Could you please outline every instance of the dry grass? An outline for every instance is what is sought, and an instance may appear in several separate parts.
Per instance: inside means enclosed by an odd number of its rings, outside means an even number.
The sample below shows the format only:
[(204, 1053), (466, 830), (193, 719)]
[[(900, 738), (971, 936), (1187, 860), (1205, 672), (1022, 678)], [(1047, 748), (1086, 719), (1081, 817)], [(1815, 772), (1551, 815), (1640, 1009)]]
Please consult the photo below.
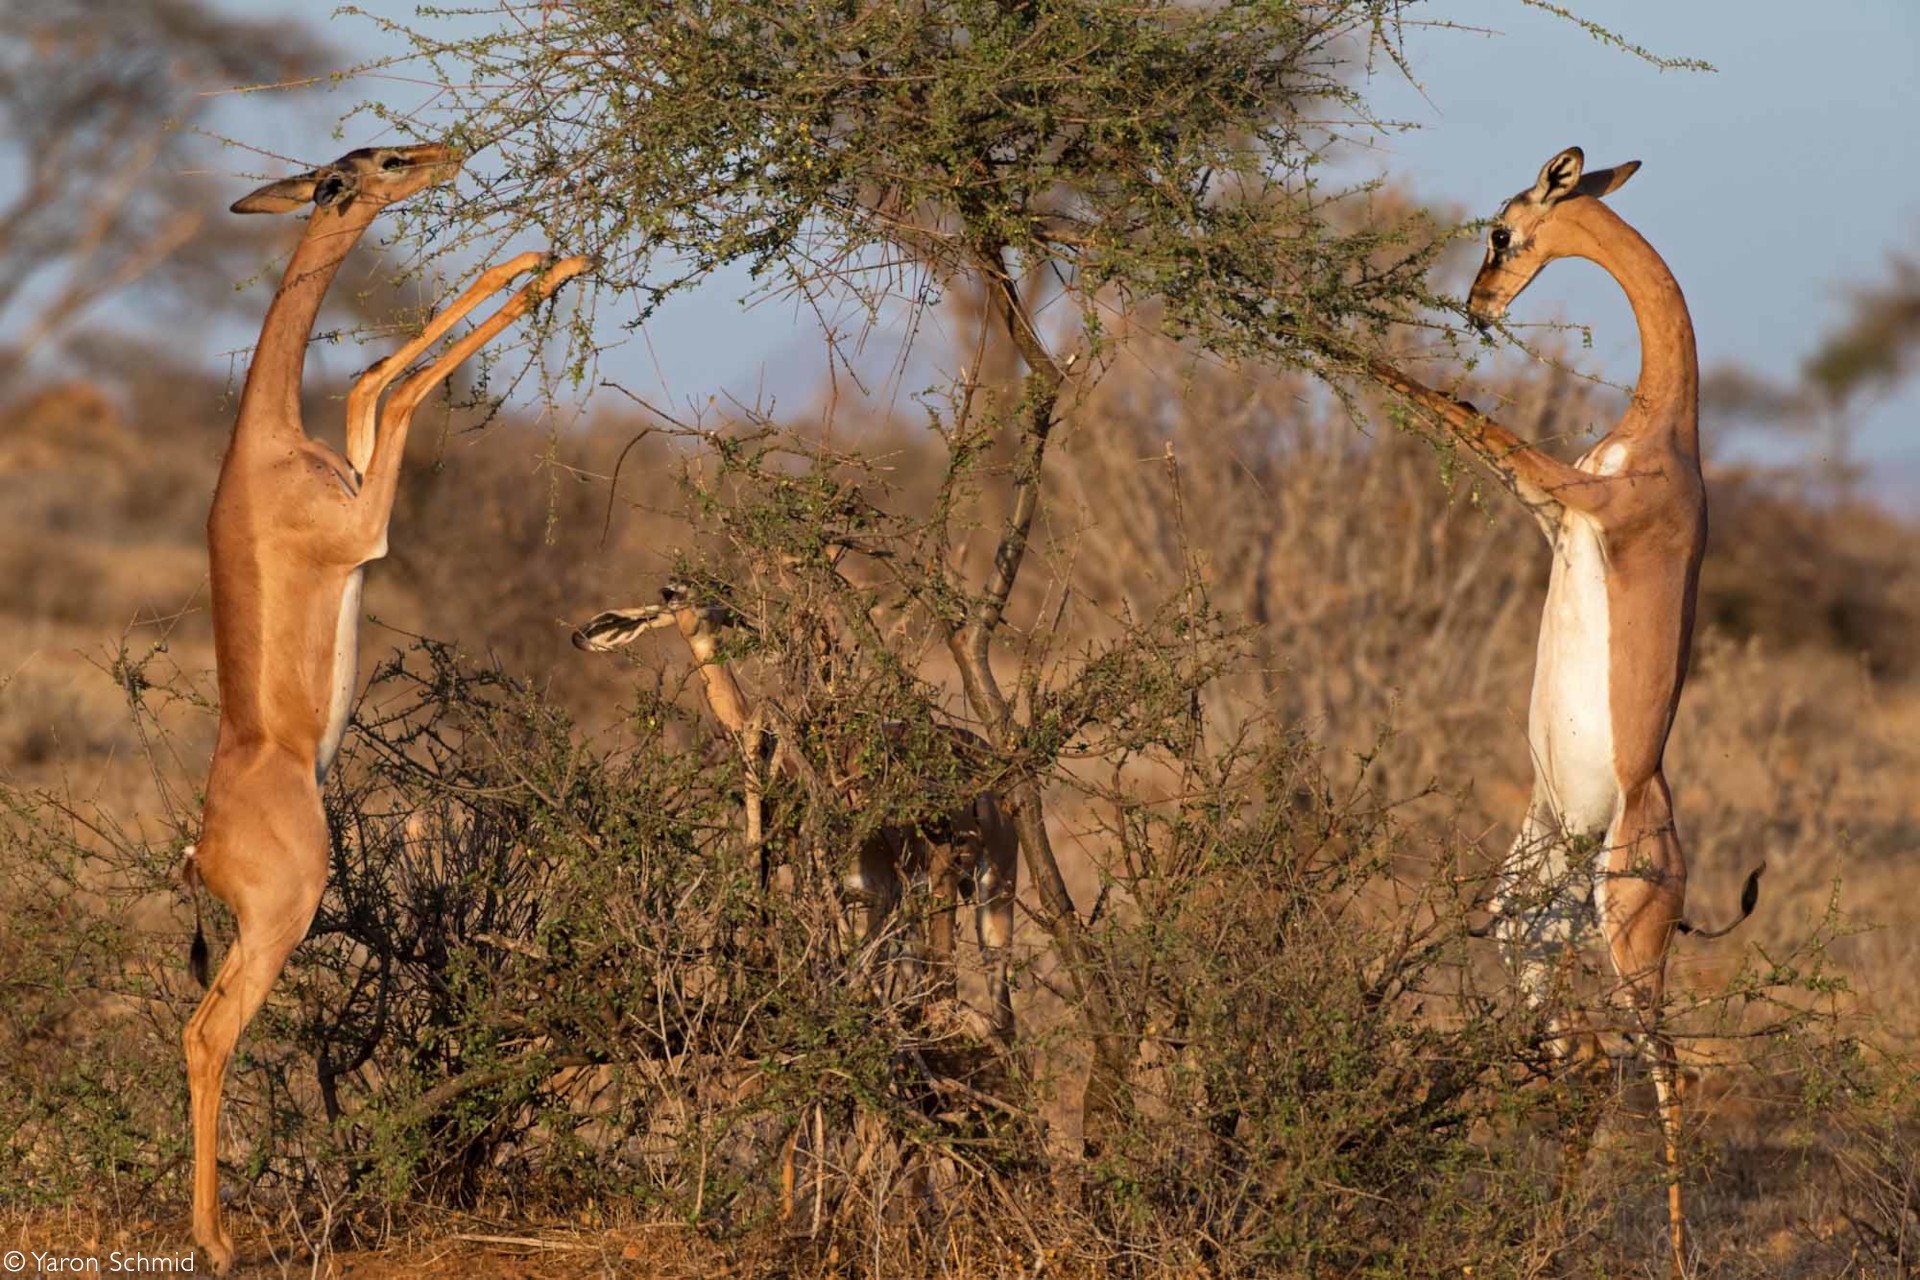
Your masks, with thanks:
[[(1400, 804), (1410, 849), (1463, 846), (1471, 868), (1503, 849), (1525, 801), (1524, 714), (1546, 557), (1529, 527), (1462, 481), (1448, 491), (1426, 447), (1384, 429), (1369, 442), (1299, 384), (1182, 364), (1164, 350), (1118, 366), (1093, 393), (1053, 462), (1063, 500), (1011, 615), (1024, 628), (1068, 602), (1064, 633), (1075, 645), (1110, 638), (1178, 592), (1194, 563), (1216, 608), (1251, 625), (1254, 662), (1209, 691), (1208, 720), (1223, 738), (1251, 725), (1305, 725), (1331, 773)], [(1717, 473), (1701, 637), (1669, 760), (1700, 918), (1728, 915), (1747, 867), (1770, 864), (1761, 913), (1731, 940), (1684, 944), (1676, 966), (1683, 991), (1720, 991), (1756, 954), (1785, 955), (1819, 929), (1832, 907), (1865, 926), (1825, 950), (1853, 994), (1829, 1001), (1852, 1031), (1882, 1045), (1909, 1045), (1920, 1031), (1920, 901), (1910, 891), (1912, 856), (1920, 846), (1919, 530), (1872, 511), (1815, 509), (1765, 477)], [(0, 562), (13, 586), (0, 607), (0, 766), (13, 786), (56, 787), (80, 813), (161, 844), (192, 817), (191, 796), (158, 790), (163, 777), (194, 777), (207, 749), (212, 679), (200, 524), (224, 435), (223, 387), (149, 370), (139, 413), (124, 414), (105, 393), (66, 387), (12, 407), (0, 492), (16, 516), (0, 539)], [(411, 632), (446, 637), (528, 679), (598, 742), (620, 742), (636, 669), (579, 659), (563, 623), (650, 595), (680, 549), (718, 546), (717, 531), (694, 525), (671, 473), (689, 454), (651, 443), (633, 452), (604, 544), (605, 475), (636, 424), (610, 416), (559, 442), (510, 421), (476, 437), (419, 429), (389, 561), (369, 575), (367, 665)], [(1791, 1094), (1808, 1076), (1790, 1062), (1715, 1072), (1739, 1042), (1703, 1040), (1691, 1048), (1707, 1112), (1696, 1217), (1710, 1275), (1877, 1274), (1838, 1191), (1845, 1153)], [(345, 1231), (294, 1207), (252, 1225), (265, 1273), (551, 1275), (836, 1274), (852, 1264), (754, 1237), (718, 1244), (700, 1233), (601, 1221), (527, 1223), (537, 1212), (434, 1224), (427, 1209)], [(94, 883), (75, 902), (125, 917), (154, 953), (152, 1002), (78, 990), (47, 1000), (5, 1062), (69, 1062), (137, 1024), (161, 1055), (192, 997), (171, 967), (189, 918), (165, 892)], [(177, 1205), (116, 1200), (109, 1189), (96, 1204), (11, 1222), (7, 1238), (81, 1249), (126, 1240), (164, 1252), (182, 1241)], [(1644, 1195), (1593, 1208), (1592, 1274), (1621, 1274), (1658, 1254), (1655, 1201)], [(1608, 405), (1582, 384), (1542, 378), (1512, 385), (1509, 415), (1543, 439), (1607, 416)], [(838, 425), (888, 454), (902, 508), (927, 493), (937, 457), (911, 425), (844, 415)], [(153, 708), (175, 758), (156, 771), (131, 720), (114, 649), (119, 643), (188, 699)], [(1062, 795), (1052, 814), (1073, 890), (1085, 905), (1103, 877), (1097, 798)], [(1652, 1127), (1629, 1114), (1611, 1124), (1600, 1159), (1644, 1178)], [(673, 646), (642, 650), (639, 683), (697, 708)], [(950, 1275), (1008, 1274), (1015, 1266), (988, 1241), (943, 1264)], [(1036, 980), (1022, 997), (1028, 1025), (1046, 1027), (1059, 1006)], [(42, 887), (0, 868), (0, 902)], [(926, 648), (922, 674), (952, 688), (943, 655)], [(539, 1246), (484, 1243), (486, 1235), (541, 1239)], [(675, 741), (702, 750), (702, 734), (682, 725)], [(1056, 1127), (1071, 1131), (1076, 1117), (1054, 1104)]]

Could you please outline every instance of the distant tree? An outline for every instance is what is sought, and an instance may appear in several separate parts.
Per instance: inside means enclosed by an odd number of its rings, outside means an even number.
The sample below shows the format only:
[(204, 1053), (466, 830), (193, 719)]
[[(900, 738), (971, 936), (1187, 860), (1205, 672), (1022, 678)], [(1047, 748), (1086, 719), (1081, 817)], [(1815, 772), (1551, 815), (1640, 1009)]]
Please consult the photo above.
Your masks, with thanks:
[(99, 301), (143, 281), (167, 284), (204, 302), (232, 296), (232, 284), (256, 265), (233, 252), (251, 242), (208, 214), (224, 204), (197, 174), (218, 149), (194, 128), (208, 107), (203, 90), (281, 80), (311, 73), (328, 57), (326, 48), (301, 24), (237, 17), (204, 0), (14, 0), (0, 9), (0, 116), (7, 144), (0, 151), (0, 172), (9, 173), (0, 202), (0, 391), (28, 358), (66, 335)]
[(1850, 496), (1859, 478), (1853, 447), (1861, 422), (1863, 401), (1890, 393), (1906, 382), (1920, 363), (1920, 263), (1910, 256), (1894, 255), (1881, 282), (1851, 290), (1845, 317), (1822, 335), (1793, 382), (1781, 382), (1740, 366), (1716, 368), (1703, 383), (1703, 402), (1708, 411), (1732, 420), (1769, 427), (1812, 439), (1824, 454), (1819, 471), (1837, 496)]

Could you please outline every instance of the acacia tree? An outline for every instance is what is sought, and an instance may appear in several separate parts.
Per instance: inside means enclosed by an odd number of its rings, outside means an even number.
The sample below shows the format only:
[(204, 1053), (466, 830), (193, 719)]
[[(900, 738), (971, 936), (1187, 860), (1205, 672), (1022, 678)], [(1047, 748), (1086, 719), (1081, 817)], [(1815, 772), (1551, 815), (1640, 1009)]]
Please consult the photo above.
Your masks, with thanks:
[[(929, 614), (957, 666), (971, 712), (1000, 756), (1028, 875), (1095, 1050), (1083, 1114), (1095, 1139), (1122, 1111), (1138, 1028), (1064, 881), (1046, 827), (1044, 782), (1085, 720), (1116, 715), (1110, 698), (1008, 691), (993, 662), (1043, 505), (1047, 449), (1107, 349), (1103, 335), (1144, 306), (1160, 329), (1211, 352), (1319, 371), (1342, 334), (1414, 320), (1441, 305), (1424, 282), (1445, 237), (1416, 210), (1383, 227), (1363, 214), (1373, 184), (1326, 176), (1343, 141), (1383, 130), (1349, 77), (1358, 59), (1400, 59), (1401, 0), (927, 0), (702, 0), (582, 0), (564, 5), (506, 6), (509, 22), (493, 33), (449, 39), (426, 23), (405, 32), (456, 102), (451, 135), (481, 159), (482, 196), (455, 209), (454, 245), (536, 231), (548, 243), (599, 256), (598, 300), (633, 299), (632, 323), (722, 265), (745, 261), (765, 289), (827, 305), (854, 299), (875, 316), (961, 286), (986, 297), (988, 319), (1019, 356), (1018, 390), (981, 412), (978, 363), (955, 371), (945, 400), (928, 408), (952, 455), (948, 494), (993, 446), (1005, 451), (991, 558), (971, 566), (948, 534), (955, 505), (945, 499), (889, 557), (904, 593)], [(439, 116), (397, 119), (419, 134), (447, 134)], [(1041, 297), (1066, 301), (1071, 321), (1035, 313)], [(1061, 728), (1067, 704), (1084, 720)], [(575, 355), (590, 351), (584, 320)]]

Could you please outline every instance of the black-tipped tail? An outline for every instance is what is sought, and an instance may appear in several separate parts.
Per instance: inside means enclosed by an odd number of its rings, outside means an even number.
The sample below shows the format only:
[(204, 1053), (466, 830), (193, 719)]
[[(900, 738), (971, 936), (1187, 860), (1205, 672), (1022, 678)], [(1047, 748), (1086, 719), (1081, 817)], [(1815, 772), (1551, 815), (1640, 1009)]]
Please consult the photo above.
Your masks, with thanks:
[(1729, 934), (1752, 914), (1758, 902), (1760, 879), (1766, 868), (1764, 861), (1751, 871), (1744, 884), (1741, 896), (1741, 911), (1736, 919), (1722, 928), (1710, 930), (1702, 928), (1683, 918), (1678, 925), (1680, 933), (1707, 939), (1715, 939)]
[(199, 917), (198, 904), (196, 899), (196, 932), (190, 947), (189, 962), (190, 971), (194, 979), (201, 989), (207, 989), (210, 985), (209, 958), (209, 949)]
[(193, 904), (195, 920), (195, 934), (189, 951), (189, 970), (194, 979), (203, 991), (210, 986), (209, 965), (209, 950), (204, 931), (203, 914), (200, 894), (202, 885), (196, 862), (197, 848), (194, 844), (187, 844), (177, 874), (180, 883), (187, 891)]

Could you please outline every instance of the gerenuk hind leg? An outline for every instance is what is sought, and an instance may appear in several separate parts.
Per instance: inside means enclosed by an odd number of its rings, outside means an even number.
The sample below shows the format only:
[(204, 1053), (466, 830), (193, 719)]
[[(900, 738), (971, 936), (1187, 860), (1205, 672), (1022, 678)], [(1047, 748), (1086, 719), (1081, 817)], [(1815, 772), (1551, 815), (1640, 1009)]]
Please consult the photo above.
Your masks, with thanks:
[(1666, 958), (1684, 907), (1686, 882), (1685, 863), (1662, 780), (1657, 778), (1627, 797), (1598, 893), (1600, 922), (1614, 966), (1639, 1027), (1638, 1044), (1647, 1061), (1656, 1091), (1668, 1181), (1669, 1232), (1674, 1277), (1686, 1276), (1686, 1229), (1682, 1192), (1682, 1105), (1675, 1048), (1664, 1027)]
[(1543, 1020), (1545, 1047), (1552, 1060), (1569, 1109), (1561, 1124), (1561, 1160), (1557, 1194), (1564, 1199), (1576, 1192), (1592, 1140), (1605, 1111), (1608, 1064), (1588, 1020), (1571, 1002), (1571, 971), (1577, 960), (1576, 948), (1593, 923), (1591, 854), (1583, 854), (1537, 805), (1531, 810), (1502, 867), (1494, 901), (1495, 929), (1527, 1004)]
[(311, 777), (297, 762), (287, 761), (283, 786), (293, 795), (305, 789), (311, 802), (268, 811), (238, 807), (219, 810), (204, 830), (196, 854), (198, 873), (209, 889), (235, 911), (238, 927), (236, 938), (183, 1035), (189, 1078), (195, 1162), (193, 1228), (196, 1239), (223, 1275), (233, 1262), (233, 1247), (220, 1222), (217, 1154), (219, 1110), (226, 1071), (238, 1040), (263, 1003), (292, 951), (305, 936), (324, 890), (328, 844), (324, 817)]

